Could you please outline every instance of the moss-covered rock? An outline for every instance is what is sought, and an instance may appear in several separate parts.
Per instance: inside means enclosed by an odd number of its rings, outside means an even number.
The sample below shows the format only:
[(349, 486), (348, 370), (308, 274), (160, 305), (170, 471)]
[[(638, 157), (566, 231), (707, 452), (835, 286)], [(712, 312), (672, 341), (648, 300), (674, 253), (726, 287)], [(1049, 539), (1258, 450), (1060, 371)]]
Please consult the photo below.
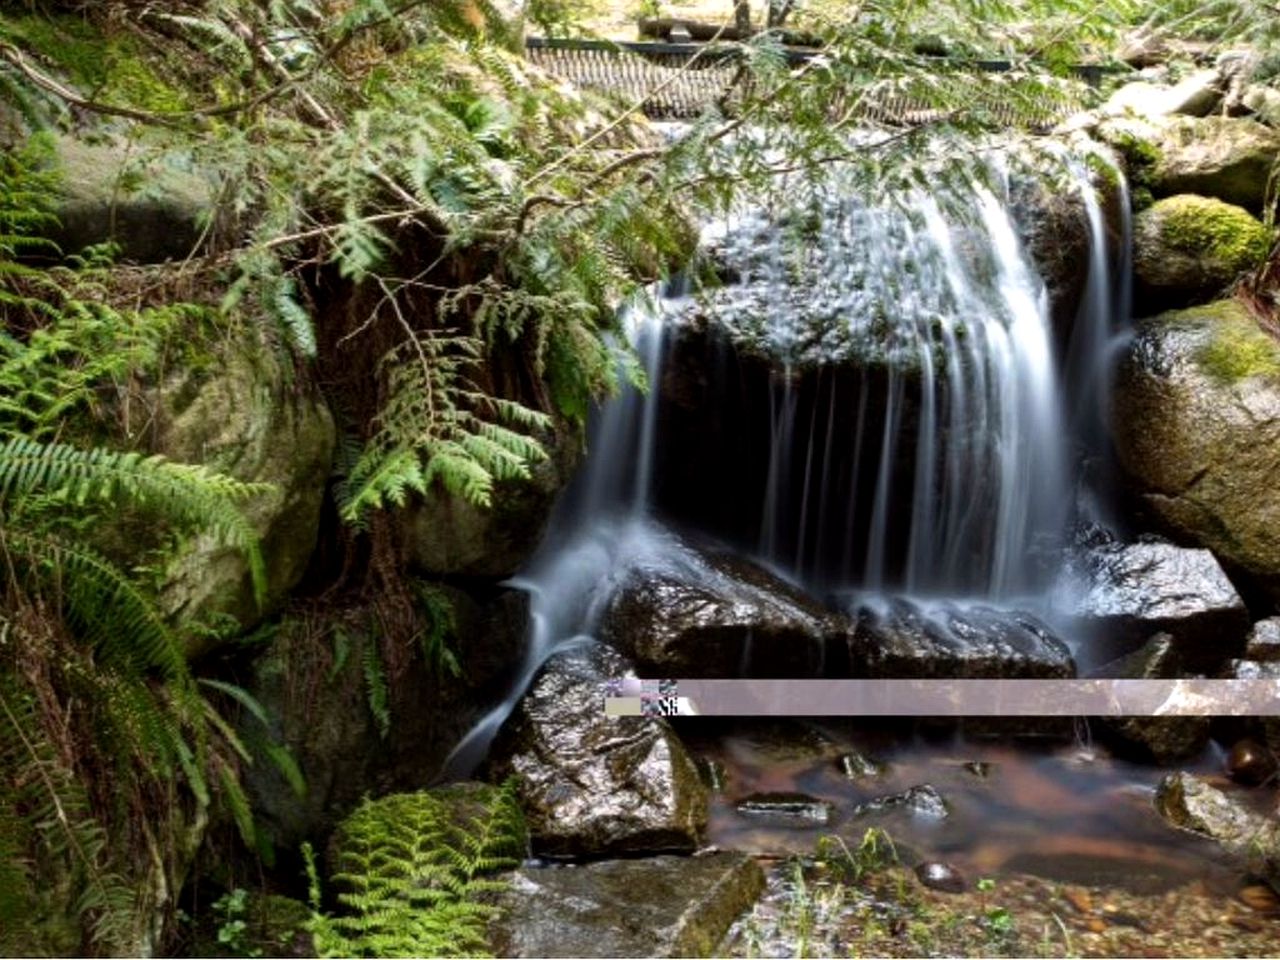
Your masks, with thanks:
[(56, 207), (57, 225), (49, 235), (66, 255), (77, 254), (90, 245), (111, 241), (118, 245), (120, 259), (140, 263), (156, 263), (184, 259), (199, 252), (215, 226), (216, 183), (195, 164), (190, 150), (166, 149), (130, 142), (116, 136), (105, 136), (93, 141), (63, 135), (57, 142), (57, 166), (62, 182)]
[(1219, 117), (1173, 117), (1161, 123), (1155, 146), (1159, 156), (1152, 170), (1152, 188), (1157, 197), (1188, 193), (1214, 197), (1256, 212), (1261, 211), (1270, 174), (1280, 154), (1280, 133), (1250, 119)]
[(1113, 414), (1113, 434), (1118, 457), (1136, 494), (1176, 538), (1212, 550), (1230, 571), (1245, 574), (1274, 597), (1280, 599), (1280, 425), (1280, 342), (1262, 330), (1240, 302), (1226, 301), (1164, 315), (1142, 322), (1117, 377)]
[(1139, 287), (1139, 302), (1144, 304), (1208, 299), (1228, 286), (1242, 272), (1256, 266), (1264, 260), (1270, 248), (1270, 231), (1246, 210), (1219, 200), (1192, 195), (1179, 195), (1161, 200), (1136, 216), (1134, 232), (1134, 268)]
[(501, 481), (495, 491), (491, 508), (481, 507), (439, 489), (430, 498), (419, 498), (399, 514), (411, 569), (424, 575), (506, 578), (518, 571), (540, 543), (559, 494), (572, 477), (583, 451), (580, 431), (561, 420), (553, 432), (541, 437), (549, 458), (533, 466), (531, 479)]
[[(278, 349), (262, 341), (251, 326), (211, 347), (214, 354), (201, 364), (184, 364), (156, 389), (153, 450), (177, 461), (203, 463), (245, 481), (272, 485), (272, 490), (249, 501), (244, 510), (260, 538), (266, 573), (265, 603), (258, 605), (250, 564), (243, 551), (222, 546), (203, 536), (192, 542), (169, 570), (161, 597), (167, 610), (191, 619), (230, 615), (242, 628), (251, 628), (274, 610), (303, 575), (316, 542), (320, 510), (336, 441), (332, 417), (317, 388), (296, 374)], [(209, 640), (194, 640), (188, 654), (196, 656), (209, 650)]]

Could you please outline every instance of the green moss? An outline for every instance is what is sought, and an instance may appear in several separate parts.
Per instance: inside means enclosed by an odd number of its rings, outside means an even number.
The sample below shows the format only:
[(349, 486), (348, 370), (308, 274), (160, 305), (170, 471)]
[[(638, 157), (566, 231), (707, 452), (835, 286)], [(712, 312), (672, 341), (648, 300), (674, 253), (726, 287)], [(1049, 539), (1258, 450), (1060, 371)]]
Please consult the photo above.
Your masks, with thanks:
[(1260, 327), (1248, 310), (1238, 300), (1224, 300), (1216, 303), (1164, 315), (1160, 322), (1183, 327), (1208, 327), (1209, 335), (1197, 354), (1197, 359), (1203, 369), (1220, 380), (1234, 382), (1251, 377), (1262, 376), (1280, 380), (1280, 341)]
[(167, 82), (149, 61), (142, 45), (132, 36), (107, 34), (84, 18), (72, 15), (53, 16), (32, 14), (18, 15), (0, 15), (0, 40), (9, 41), (52, 64), (89, 98), (106, 103), (158, 112), (181, 111), (189, 107), (187, 95), (179, 85)]
[(1188, 194), (1166, 198), (1153, 206), (1151, 213), (1159, 218), (1159, 230), (1168, 245), (1182, 252), (1211, 259), (1234, 271), (1242, 271), (1258, 265), (1266, 258), (1271, 246), (1271, 232), (1245, 209), (1219, 200)]

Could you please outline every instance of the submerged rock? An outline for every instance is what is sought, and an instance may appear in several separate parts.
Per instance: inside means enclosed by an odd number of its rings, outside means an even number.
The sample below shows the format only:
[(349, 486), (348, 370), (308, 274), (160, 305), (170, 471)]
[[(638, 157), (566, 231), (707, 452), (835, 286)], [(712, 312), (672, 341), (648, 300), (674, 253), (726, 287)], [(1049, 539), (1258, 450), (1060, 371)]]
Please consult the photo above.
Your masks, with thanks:
[(680, 569), (635, 569), (608, 604), (601, 622), (601, 636), (636, 662), (638, 668), (650, 676), (705, 678), (749, 676), (783, 678), (820, 677), (823, 672), (828, 634), (833, 633), (836, 619), (803, 592), (749, 561), (701, 551), (698, 564)]
[(1261, 329), (1240, 301), (1223, 302), (1168, 314), (1141, 323), (1116, 378), (1112, 420), (1116, 454), (1137, 496), (1177, 539), (1210, 549), (1231, 571), (1242, 573), (1274, 599), (1280, 599), (1280, 486), (1274, 480), (1280, 473), (1280, 342)]
[(816, 825), (824, 825), (831, 820), (834, 808), (831, 803), (800, 793), (762, 793), (746, 796), (735, 804), (735, 808), (740, 814), (751, 817), (759, 817), (801, 822)]
[(499, 916), (490, 927), (490, 942), (495, 955), (511, 957), (701, 957), (717, 955), (719, 945), (735, 919), (750, 908), (764, 890), (764, 876), (758, 864), (746, 854), (719, 852), (690, 858), (666, 856), (646, 859), (605, 861), (581, 866), (518, 870), (509, 876), (509, 889), (498, 896)]
[(849, 643), (851, 668), (854, 676), (900, 678), (1067, 678), (1075, 676), (1075, 663), (1068, 648), (1045, 625), (1026, 613), (999, 611), (991, 608), (944, 606), (927, 608), (904, 599), (895, 599), (881, 607), (862, 606), (857, 612), (857, 624)]
[(1168, 775), (1158, 786), (1155, 801), (1157, 811), (1171, 826), (1207, 837), (1217, 842), (1224, 851), (1239, 861), (1244, 868), (1266, 878), (1274, 885), (1280, 883), (1280, 820), (1250, 809), (1237, 798), (1213, 786), (1201, 778), (1185, 772)]
[(497, 779), (515, 776), (536, 852), (554, 858), (662, 851), (691, 851), (697, 847), (708, 822), (707, 795), (694, 763), (668, 723), (658, 718), (605, 716), (602, 705), (604, 681), (630, 673), (629, 664), (613, 650), (592, 643), (550, 657), (492, 746), (490, 772)]
[(957, 868), (948, 863), (936, 861), (928, 861), (917, 865), (915, 869), (916, 876), (925, 887), (947, 893), (963, 893), (967, 887), (965, 880)]
[(1188, 194), (1165, 198), (1139, 213), (1134, 222), (1133, 255), (1138, 301), (1148, 308), (1162, 303), (1184, 305), (1213, 298), (1233, 283), (1240, 274), (1263, 263), (1271, 246), (1271, 231), (1243, 208), (1213, 199)]
[(855, 817), (892, 810), (904, 810), (921, 818), (940, 820), (949, 816), (949, 809), (942, 795), (931, 784), (922, 784), (910, 788), (900, 793), (876, 798), (858, 805), (854, 811)]
[(1109, 543), (1088, 547), (1073, 559), (1072, 567), (1056, 590), (1056, 603), (1064, 614), (1097, 637), (1096, 652), (1105, 657), (1137, 646), (1154, 634), (1163, 633), (1172, 638), (1167, 654), (1159, 652), (1163, 642), (1149, 650), (1145, 657), (1122, 662), (1124, 669), (1168, 671), (1175, 654), (1178, 665), (1194, 669), (1209, 669), (1241, 650), (1248, 621), (1246, 606), (1209, 550), (1190, 550), (1159, 541), (1129, 544)]
[(853, 781), (878, 778), (884, 776), (887, 771), (886, 765), (857, 752), (843, 754), (837, 758), (836, 763), (837, 768), (846, 779)]

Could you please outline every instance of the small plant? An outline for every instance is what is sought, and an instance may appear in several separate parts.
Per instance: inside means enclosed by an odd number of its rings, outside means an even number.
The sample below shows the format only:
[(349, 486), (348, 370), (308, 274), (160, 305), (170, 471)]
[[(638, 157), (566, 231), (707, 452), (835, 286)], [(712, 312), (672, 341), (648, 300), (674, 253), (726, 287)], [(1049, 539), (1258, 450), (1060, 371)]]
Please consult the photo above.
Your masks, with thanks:
[(980, 878), (975, 885), (980, 895), (980, 908), (982, 912), (980, 923), (990, 939), (994, 941), (1003, 941), (1013, 933), (1015, 925), (1013, 918), (1007, 908), (997, 905), (988, 905), (987, 895), (995, 889), (995, 881), (990, 878)]
[(233, 955), (253, 958), (262, 957), (262, 951), (251, 945), (248, 939), (248, 891), (243, 888), (235, 888), (221, 896), (213, 904), (214, 913), (221, 919), (216, 936), (217, 942)]

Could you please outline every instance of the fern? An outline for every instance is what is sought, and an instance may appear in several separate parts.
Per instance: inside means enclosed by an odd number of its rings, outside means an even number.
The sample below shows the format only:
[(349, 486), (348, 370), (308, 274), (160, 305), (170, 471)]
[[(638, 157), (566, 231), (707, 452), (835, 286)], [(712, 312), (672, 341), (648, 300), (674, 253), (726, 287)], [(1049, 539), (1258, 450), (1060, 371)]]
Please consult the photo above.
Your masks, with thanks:
[(472, 785), (431, 793), (393, 795), (362, 804), (340, 828), (336, 844), (338, 855), (332, 878), (343, 913), (328, 917), (319, 911), (319, 890), (313, 862), (310, 868), (313, 899), (313, 932), (321, 956), (468, 956), (487, 955), (486, 927), (497, 908), (483, 900), (506, 886), (490, 875), (517, 865), (527, 843), (522, 816), (511, 785), (498, 789)]

